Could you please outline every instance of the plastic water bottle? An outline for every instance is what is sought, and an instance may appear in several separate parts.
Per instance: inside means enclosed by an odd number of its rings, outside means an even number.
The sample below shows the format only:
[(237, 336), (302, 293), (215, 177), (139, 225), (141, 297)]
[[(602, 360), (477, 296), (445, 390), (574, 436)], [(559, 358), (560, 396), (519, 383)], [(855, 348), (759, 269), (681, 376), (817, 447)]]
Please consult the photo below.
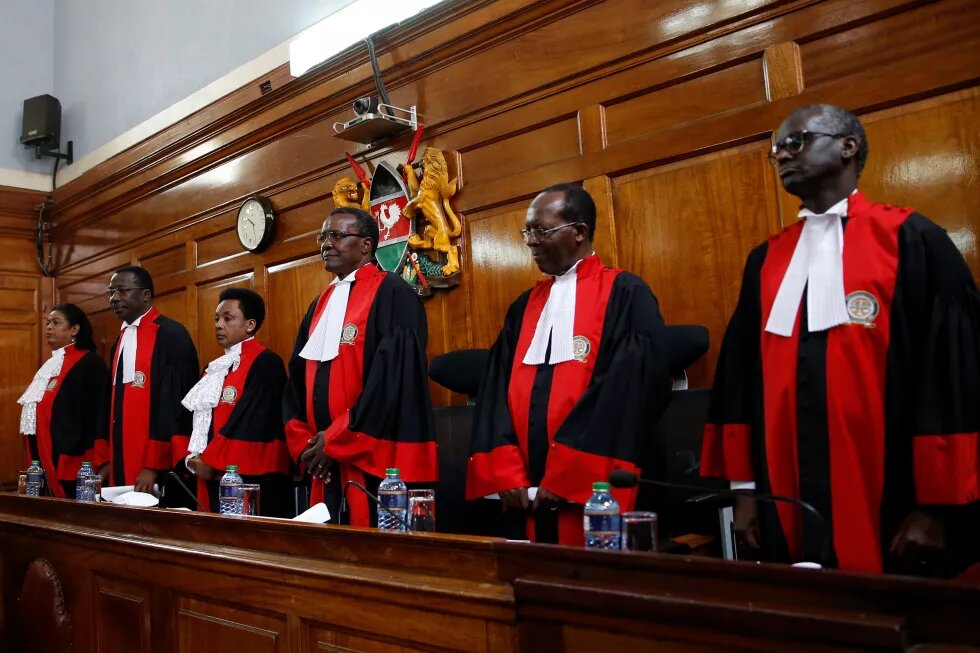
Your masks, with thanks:
[(585, 544), (586, 548), (617, 550), (621, 550), (621, 525), (620, 506), (610, 493), (610, 485), (606, 482), (594, 482), (593, 487), (593, 494), (586, 503), (584, 509), (584, 524)]
[(238, 474), (238, 465), (229, 465), (221, 479), (219, 485), (219, 506), (221, 515), (242, 515), (242, 490), (243, 478)]
[(387, 511), (382, 508), (378, 508), (378, 530), (394, 530), (403, 531), (407, 529), (402, 520), (406, 519), (408, 501), (407, 486), (400, 478), (400, 470), (396, 468), (387, 468), (385, 477), (379, 484), (378, 493), (381, 504), (389, 510)]
[(44, 480), (44, 471), (40, 464), (40, 460), (34, 460), (26, 472), (27, 476), (26, 495), (31, 496), (40, 496)]
[(95, 476), (91, 463), (84, 460), (82, 466), (76, 475), (75, 496), (76, 501), (83, 502), (95, 502), (94, 489), (88, 481)]

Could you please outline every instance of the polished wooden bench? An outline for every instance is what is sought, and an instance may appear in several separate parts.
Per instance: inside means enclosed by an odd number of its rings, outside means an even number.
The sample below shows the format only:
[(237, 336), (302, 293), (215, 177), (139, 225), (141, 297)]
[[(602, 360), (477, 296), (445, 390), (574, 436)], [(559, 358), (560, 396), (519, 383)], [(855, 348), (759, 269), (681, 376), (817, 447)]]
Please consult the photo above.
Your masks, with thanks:
[(856, 650), (899, 651), (916, 644), (980, 646), (980, 588), (961, 583), (858, 575), (689, 557), (601, 552), (453, 535), (380, 533), (372, 530), (90, 504), (0, 494), (0, 556), (7, 629), (15, 643), (17, 627), (10, 621), (29, 565), (38, 558), (47, 560), (57, 576), (71, 620), (72, 648), (75, 653), (325, 651), (675, 651), (756, 650), (773, 651)]

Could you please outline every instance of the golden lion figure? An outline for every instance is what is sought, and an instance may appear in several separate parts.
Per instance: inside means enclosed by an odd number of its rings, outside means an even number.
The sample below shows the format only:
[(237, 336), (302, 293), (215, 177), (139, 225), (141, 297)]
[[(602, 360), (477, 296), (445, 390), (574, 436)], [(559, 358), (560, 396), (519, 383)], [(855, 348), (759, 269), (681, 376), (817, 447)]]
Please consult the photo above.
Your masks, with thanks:
[(332, 191), (332, 196), (335, 207), (352, 208), (350, 207), (360, 208), (370, 212), (370, 193), (364, 183), (357, 184), (348, 177), (343, 177), (336, 182)]
[(457, 190), (456, 181), (449, 182), (446, 161), (441, 151), (432, 147), (426, 147), (422, 157), (423, 175), (420, 183), (412, 166), (408, 165), (404, 167), (410, 195), (414, 197), (401, 213), (410, 218), (415, 217), (420, 209), (426, 225), (422, 229), (419, 221), (416, 225), (416, 233), (409, 237), (408, 244), (411, 248), (433, 250), (446, 255), (446, 263), (442, 267), (442, 275), (447, 278), (459, 270), (459, 262), (456, 246), (451, 243), (451, 239), (459, 236), (461, 232), (461, 223), (448, 202)]

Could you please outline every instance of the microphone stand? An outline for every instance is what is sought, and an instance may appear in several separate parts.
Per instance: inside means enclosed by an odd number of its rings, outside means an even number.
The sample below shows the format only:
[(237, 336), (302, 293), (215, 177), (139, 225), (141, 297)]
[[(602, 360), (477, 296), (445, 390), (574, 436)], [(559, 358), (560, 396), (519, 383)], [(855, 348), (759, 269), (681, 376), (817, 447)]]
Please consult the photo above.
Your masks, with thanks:
[(203, 505), (197, 497), (195, 493), (191, 492), (190, 490), (183, 482), (175, 471), (171, 470), (165, 475), (165, 479), (173, 478), (186, 494), (192, 498), (202, 512), (209, 512), (208, 508)]
[(749, 489), (725, 489), (709, 488), (650, 479), (639, 478), (636, 474), (622, 470), (613, 470), (609, 476), (609, 482), (613, 487), (624, 488), (630, 488), (640, 484), (647, 484), (667, 488), (699, 492), (703, 494), (686, 499), (685, 503), (701, 503), (715, 498), (726, 497), (747, 497), (759, 501), (774, 503), (784, 502), (796, 505), (813, 515), (820, 525), (824, 536), (820, 562), (822, 566), (831, 567), (836, 567), (836, 557), (830, 535), (831, 531), (827, 522), (823, 516), (812, 504), (797, 498), (778, 495), (759, 493)]
[[(339, 512), (342, 514), (347, 511), (347, 491), (350, 486), (354, 486), (374, 502), (377, 508), (383, 510), (398, 521), (408, 531), (412, 530), (408, 521), (403, 517), (398, 515), (385, 506), (378, 497), (370, 492), (361, 484), (352, 480), (345, 483), (342, 493), (342, 499)], [(348, 526), (350, 520), (348, 516)]]

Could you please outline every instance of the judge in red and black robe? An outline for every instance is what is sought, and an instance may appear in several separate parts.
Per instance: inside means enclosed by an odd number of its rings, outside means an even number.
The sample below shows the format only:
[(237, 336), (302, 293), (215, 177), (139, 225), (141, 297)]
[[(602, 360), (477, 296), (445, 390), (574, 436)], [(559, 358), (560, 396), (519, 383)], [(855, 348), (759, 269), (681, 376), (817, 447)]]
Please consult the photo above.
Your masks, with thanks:
[(25, 436), (27, 462), (38, 459), (45, 472), (48, 494), (63, 498), (74, 498), (76, 476), (84, 461), (90, 462), (98, 470), (108, 459), (108, 449), (105, 445), (105, 434), (108, 422), (109, 373), (105, 364), (95, 352), (92, 327), (83, 311), (73, 304), (61, 304), (53, 307), (46, 321), (45, 338), (53, 354), (37, 372), (32, 383), (18, 402), (22, 404), (21, 431)]
[(195, 383), (199, 375), (196, 350), (185, 328), (179, 323), (160, 314), (153, 306), (153, 283), (149, 272), (137, 265), (119, 269), (110, 280), (108, 295), (111, 309), (124, 323), (111, 352), (113, 381), (110, 414), (111, 484), (116, 485), (134, 485), (137, 491), (150, 491), (160, 475), (170, 470), (186, 453), (191, 427), (191, 415), (181, 404), (181, 400)]
[(864, 572), (916, 570), (942, 574), (977, 557), (980, 546), (968, 535), (980, 495), (979, 397), (980, 317), (976, 288), (964, 260), (943, 230), (911, 209), (872, 203), (854, 188), (868, 152), (864, 130), (852, 114), (836, 107), (818, 105), (797, 110), (780, 128), (772, 154), (785, 188), (803, 201), (802, 220), (778, 233), (749, 254), (740, 297), (723, 342), (703, 445), (701, 473), (754, 484), (757, 491), (798, 498), (813, 505), (828, 524), (792, 505), (737, 504), (735, 526), (769, 560), (819, 562)]
[(211, 512), (218, 512), (218, 489), (220, 478), (227, 466), (236, 465), (245, 482), (260, 485), (260, 515), (289, 518), (295, 515), (290, 458), (286, 447), (281, 410), (286, 374), (282, 358), (264, 346), (254, 337), (265, 319), (265, 304), (259, 293), (243, 288), (228, 288), (221, 292), (215, 314), (216, 341), (225, 349), (225, 354), (208, 365), (204, 375), (183, 400), (184, 407), (193, 412), (193, 426), (185, 466), (198, 477), (198, 502)]
[[(427, 319), (419, 298), (401, 278), (381, 270), (373, 263), (379, 229), (371, 214), (356, 208), (332, 210), (317, 238), (326, 269), (337, 276), (333, 283), (312, 303), (301, 323), (288, 368), (289, 380), (282, 405), (290, 455), (304, 466), (311, 477), (310, 504), (325, 501), (336, 524), (341, 494), (348, 481), (360, 482), (373, 491), (389, 467), (397, 468), (406, 483), (431, 483), (438, 479), (435, 433), (428, 388), (426, 357)], [(364, 526), (376, 522), (376, 510), (360, 492), (352, 489), (347, 494), (350, 524)]]
[[(664, 325), (655, 296), (641, 279), (621, 270), (605, 267), (592, 251), (596, 207), (587, 192), (575, 185), (558, 185), (545, 190), (530, 205), (523, 234), (538, 267), (551, 277), (520, 296), (510, 307), (502, 331), (492, 349), (474, 420), (466, 493), (468, 501), (498, 493), (507, 509), (528, 510), (527, 535), (533, 541), (580, 545), (584, 542), (582, 511), (596, 481), (605, 481), (614, 468), (639, 473), (638, 462), (644, 446), (669, 398), (670, 384), (663, 349)], [(637, 490), (612, 490), (623, 511), (632, 509)], [(527, 491), (537, 486), (537, 497), (530, 503)]]

